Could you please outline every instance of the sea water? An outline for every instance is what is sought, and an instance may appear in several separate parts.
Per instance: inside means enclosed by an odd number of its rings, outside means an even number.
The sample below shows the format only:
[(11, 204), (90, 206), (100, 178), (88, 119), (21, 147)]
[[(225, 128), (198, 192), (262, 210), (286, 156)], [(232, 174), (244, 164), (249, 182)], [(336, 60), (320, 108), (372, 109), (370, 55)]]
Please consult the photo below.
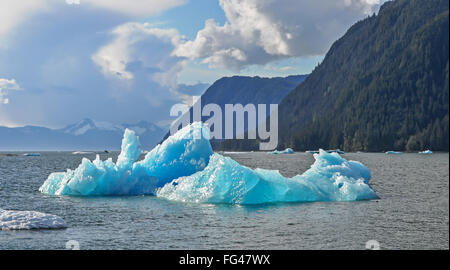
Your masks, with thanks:
[[(39, 192), (39, 188), (51, 173), (77, 167), (83, 158), (95, 159), (95, 154), (74, 155), (70, 152), (43, 152), (40, 157), (17, 156), (13, 157), (0, 157), (0, 209), (36, 211), (57, 215), (64, 219), (68, 228), (59, 230), (0, 231), (0, 249), (66, 249), (66, 244), (76, 241), (81, 249), (323, 249), (365, 249), (367, 241), (374, 240), (380, 243), (380, 249), (448, 249), (449, 153), (436, 153), (432, 155), (420, 155), (416, 153), (389, 156), (382, 153), (346, 153), (343, 157), (348, 160), (356, 160), (367, 166), (371, 172), (371, 185), (380, 199), (366, 201), (342, 202), (286, 203), (249, 206), (235, 205), (187, 203), (174, 202), (153, 196), (82, 197), (64, 196), (49, 196)], [(308, 170), (314, 161), (313, 155), (299, 152), (291, 155), (271, 155), (256, 153), (223, 153), (246, 167), (279, 170), (285, 177), (292, 177)], [(110, 157), (115, 161), (119, 153), (111, 153), (100, 156), (103, 161)]]

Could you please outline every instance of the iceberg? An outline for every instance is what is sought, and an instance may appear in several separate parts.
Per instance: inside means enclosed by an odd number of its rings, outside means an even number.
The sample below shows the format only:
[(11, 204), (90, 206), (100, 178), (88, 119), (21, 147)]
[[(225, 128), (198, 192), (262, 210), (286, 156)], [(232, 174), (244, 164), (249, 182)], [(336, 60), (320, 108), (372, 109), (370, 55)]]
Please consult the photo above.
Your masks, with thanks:
[(94, 154), (94, 152), (86, 152), (80, 151), (76, 151), (71, 153), (74, 155), (83, 155), (90, 154)]
[(24, 156), (31, 157), (39, 157), (42, 155), (39, 153), (27, 153), (25, 154), (24, 155)]
[(392, 151), (388, 151), (384, 154), (396, 154), (394, 155), (398, 154), (402, 154), (402, 152)]
[(209, 140), (209, 129), (200, 122), (196, 122), (179, 131), (149, 152), (141, 161), (137, 161), (142, 154), (139, 139), (133, 131), (126, 129), (122, 143), (122, 150), (115, 164), (111, 159), (103, 161), (97, 156), (94, 162), (84, 158), (77, 169), (59, 173), (52, 173), (40, 188), (41, 192), (52, 195), (96, 196), (115, 195), (153, 195), (170, 200), (186, 202), (240, 204), (259, 204), (279, 202), (347, 201), (376, 199), (378, 197), (369, 185), (370, 175), (369, 169), (359, 162), (346, 160), (337, 153), (328, 153), (322, 149), (314, 155), (315, 161), (311, 168), (304, 173), (291, 178), (284, 177), (278, 171), (261, 169), (252, 169), (242, 165), (232, 159), (213, 152)]
[(428, 149), (429, 150), (422, 151), (418, 153), (421, 154), (427, 154), (425, 155), (429, 154), (433, 154), (433, 152), (432, 151)]
[(33, 211), (9, 211), (0, 209), (0, 226), (1, 230), (19, 230), (42, 229), (58, 229), (67, 228), (66, 224), (63, 219), (57, 216)]
[(294, 154), (294, 153), (293, 149), (289, 148), (286, 149), (282, 151), (274, 150), (273, 152), (269, 152), (269, 154)]
[(328, 153), (321, 149), (319, 154), (314, 154), (315, 162), (304, 174), (289, 178), (282, 176), (279, 171), (260, 169), (252, 169), (241, 165), (230, 158), (214, 153), (205, 169), (190, 176), (181, 177), (166, 185), (157, 191), (157, 196), (172, 200), (184, 202), (242, 204), (258, 204), (282, 202), (344, 201), (367, 200), (379, 198), (369, 185), (370, 173), (369, 169), (359, 162), (345, 160), (336, 153)]
[(42, 193), (53, 195), (96, 196), (119, 195), (154, 195), (157, 188), (179, 177), (190, 175), (205, 168), (213, 151), (209, 142), (209, 131), (199, 121), (182, 129), (149, 152), (142, 161), (137, 161), (142, 152), (138, 138), (134, 131), (127, 129), (123, 136), (121, 151), (116, 163), (109, 159), (102, 161), (98, 154), (94, 161), (84, 158), (77, 169), (64, 172), (52, 173), (39, 189)]

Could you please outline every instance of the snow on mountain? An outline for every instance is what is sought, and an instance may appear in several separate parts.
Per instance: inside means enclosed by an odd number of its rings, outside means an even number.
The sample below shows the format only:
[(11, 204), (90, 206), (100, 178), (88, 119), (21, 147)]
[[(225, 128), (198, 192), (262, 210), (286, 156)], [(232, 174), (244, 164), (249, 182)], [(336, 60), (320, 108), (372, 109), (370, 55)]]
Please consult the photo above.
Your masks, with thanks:
[(149, 122), (143, 121), (133, 124), (123, 124), (119, 125), (110, 123), (108, 122), (96, 121), (89, 119), (84, 119), (76, 123), (69, 125), (59, 130), (64, 133), (73, 135), (77, 136), (85, 134), (89, 131), (111, 131), (119, 133), (122, 135), (125, 129), (127, 128), (135, 131), (137, 135), (142, 135), (147, 132), (156, 132), (162, 129), (154, 124)]
[(99, 150), (103, 149), (116, 150), (120, 149), (120, 142), (126, 128), (134, 130), (141, 140), (143, 149), (152, 149), (161, 139), (166, 131), (152, 123), (144, 121), (130, 124), (115, 124), (107, 122), (96, 121), (89, 119), (85, 119), (60, 129), (51, 129), (43, 127), (38, 127), (30, 126), (15, 128), (0, 127), (0, 149), (19, 150), (19, 149), (26, 150), (32, 149), (39, 150)]
[(106, 122), (96, 122), (90, 119), (84, 119), (74, 124), (69, 125), (59, 130), (63, 132), (63, 133), (70, 134), (78, 136), (78, 135), (82, 135), (91, 130), (101, 130), (116, 131), (118, 132), (123, 130), (124, 129), (120, 126), (116, 125)]

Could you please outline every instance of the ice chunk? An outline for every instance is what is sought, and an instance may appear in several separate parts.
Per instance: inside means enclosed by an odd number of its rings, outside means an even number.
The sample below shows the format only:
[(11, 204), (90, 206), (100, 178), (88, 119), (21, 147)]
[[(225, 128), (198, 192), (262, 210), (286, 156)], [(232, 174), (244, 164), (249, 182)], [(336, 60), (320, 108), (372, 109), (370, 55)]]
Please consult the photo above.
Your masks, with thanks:
[(419, 154), (432, 154), (434, 153), (430, 150), (427, 150), (419, 152)]
[(190, 175), (205, 168), (212, 153), (208, 130), (198, 122), (184, 128), (155, 148), (145, 156), (144, 160), (136, 162), (142, 151), (139, 145), (139, 140), (134, 131), (126, 129), (122, 143), (122, 150), (116, 163), (109, 159), (103, 162), (98, 155), (93, 162), (85, 158), (77, 169), (61, 173), (52, 173), (40, 188), (41, 192), (52, 195), (71, 195), (84, 196), (107, 195), (137, 195), (154, 194), (156, 189), (173, 180), (182, 176)]
[(212, 156), (208, 165), (204, 170), (188, 176), (177, 179), (158, 190), (157, 196), (177, 201), (188, 202), (222, 203), (239, 204), (256, 204), (280, 202), (342, 201), (366, 200), (379, 198), (369, 185), (370, 173), (369, 169), (359, 162), (345, 160), (336, 153), (330, 153), (320, 150), (319, 154), (314, 155), (316, 160), (309, 170), (302, 174), (291, 178), (284, 177), (278, 171), (259, 169), (253, 170), (239, 164), (230, 158), (222, 156), (216, 153)]
[(41, 229), (56, 229), (67, 228), (66, 224), (63, 219), (57, 216), (33, 211), (9, 211), (0, 209), (0, 226), (1, 230), (18, 230)]
[(402, 152), (392, 151), (387, 151), (386, 154), (402, 154)]
[(292, 154), (294, 153), (293, 149), (289, 148), (286, 149), (282, 151), (274, 150), (273, 152), (269, 152), (269, 154)]
[(24, 155), (24, 156), (31, 157), (39, 157), (42, 155), (39, 153), (27, 153), (25, 154)]

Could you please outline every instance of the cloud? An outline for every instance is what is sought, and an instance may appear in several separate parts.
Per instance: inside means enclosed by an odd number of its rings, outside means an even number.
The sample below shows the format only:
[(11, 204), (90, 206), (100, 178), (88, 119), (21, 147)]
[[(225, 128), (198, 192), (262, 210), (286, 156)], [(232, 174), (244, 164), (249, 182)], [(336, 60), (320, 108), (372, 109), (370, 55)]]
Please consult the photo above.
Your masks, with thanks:
[(220, 0), (220, 4), (225, 13), (227, 20), (222, 26), (212, 19), (205, 21), (205, 27), (198, 32), (196, 38), (181, 45), (176, 49), (175, 54), (193, 59), (199, 58), (212, 67), (227, 68), (236, 71), (250, 65), (261, 65), (279, 59), (291, 57), (305, 57), (324, 54), (329, 48), (333, 41), (340, 37), (351, 24), (377, 10), (382, 0), (324, 0), (320, 1), (298, 0)]
[(122, 81), (126, 81), (133, 82), (137, 74), (143, 75), (148, 80), (157, 83), (162, 87), (166, 87), (171, 91), (176, 94), (178, 73), (181, 72), (185, 64), (185, 58), (173, 55), (172, 52), (180, 43), (180, 36), (177, 30), (173, 29), (167, 29), (151, 28), (149, 24), (143, 23), (126, 23), (115, 28), (112, 32), (114, 39), (108, 44), (102, 47), (92, 56), (92, 60), (101, 68), (102, 72), (106, 77)]
[(33, 13), (37, 10), (42, 10), (47, 8), (47, 0), (19, 0), (21, 1), (13, 0), (2, 0), (0, 3), (0, 37), (5, 34), (11, 29), (26, 19), (26, 17)]
[[(178, 74), (184, 66), (185, 58), (172, 55), (179, 38), (176, 30), (153, 28), (149, 25), (138, 23), (128, 23), (129, 18), (120, 16), (109, 10), (93, 9), (82, 3), (74, 9), (72, 5), (61, 5), (59, 9), (43, 14), (35, 14), (33, 18), (20, 24), (17, 29), (17, 35), (9, 47), (0, 51), (0, 78), (14, 78), (27, 91), (20, 94), (8, 90), (8, 95), (13, 102), (6, 106), (0, 106), (0, 124), (18, 125), (31, 124), (58, 127), (87, 118), (118, 123), (144, 120), (155, 122), (169, 118), (169, 110), (172, 105), (180, 102), (177, 85)], [(2, 103), (6, 97), (2, 88)], [(126, 75), (118, 77), (118, 73)]]
[(153, 15), (169, 9), (186, 3), (187, 0), (135, 0), (132, 1), (128, 0), (80, 0), (81, 4), (89, 4), (101, 8), (105, 8), (116, 12), (125, 13), (132, 16), (136, 16)]
[(149, 101), (155, 106), (161, 106), (156, 101), (163, 95), (170, 95), (174, 98), (185, 103), (191, 102), (192, 96), (201, 95), (209, 85), (200, 83), (192, 85), (178, 84), (178, 78), (180, 74), (184, 69), (187, 61), (186, 57), (181, 57), (177, 56), (172, 52), (182, 44), (182, 38), (176, 29), (163, 29), (152, 27), (152, 25), (145, 23), (137, 23), (133, 22), (124, 24), (117, 27), (111, 32), (114, 37), (112, 41), (99, 49), (91, 58), (99, 67), (105, 77), (114, 81), (119, 84), (123, 88), (132, 88), (139, 84), (147, 84), (151, 83), (156, 84), (160, 92), (155, 91), (155, 85), (151, 90), (153, 98)]
[(78, 1), (70, 0), (2, 0), (0, 3), (0, 37), (4, 36), (16, 26), (30, 18), (30, 16), (41, 13), (45, 11), (50, 11), (59, 8), (63, 5), (74, 6), (82, 6), (106, 10), (128, 16), (129, 18), (155, 15), (169, 9), (185, 4), (188, 0), (135, 0), (131, 1), (127, 0), (82, 0)]
[(18, 83), (17, 83), (15, 79), (6, 79), (0, 78), (0, 105), (3, 104), (7, 104), (9, 103), (9, 99), (6, 97), (8, 93), (8, 91), (18, 90), (22, 90)]

